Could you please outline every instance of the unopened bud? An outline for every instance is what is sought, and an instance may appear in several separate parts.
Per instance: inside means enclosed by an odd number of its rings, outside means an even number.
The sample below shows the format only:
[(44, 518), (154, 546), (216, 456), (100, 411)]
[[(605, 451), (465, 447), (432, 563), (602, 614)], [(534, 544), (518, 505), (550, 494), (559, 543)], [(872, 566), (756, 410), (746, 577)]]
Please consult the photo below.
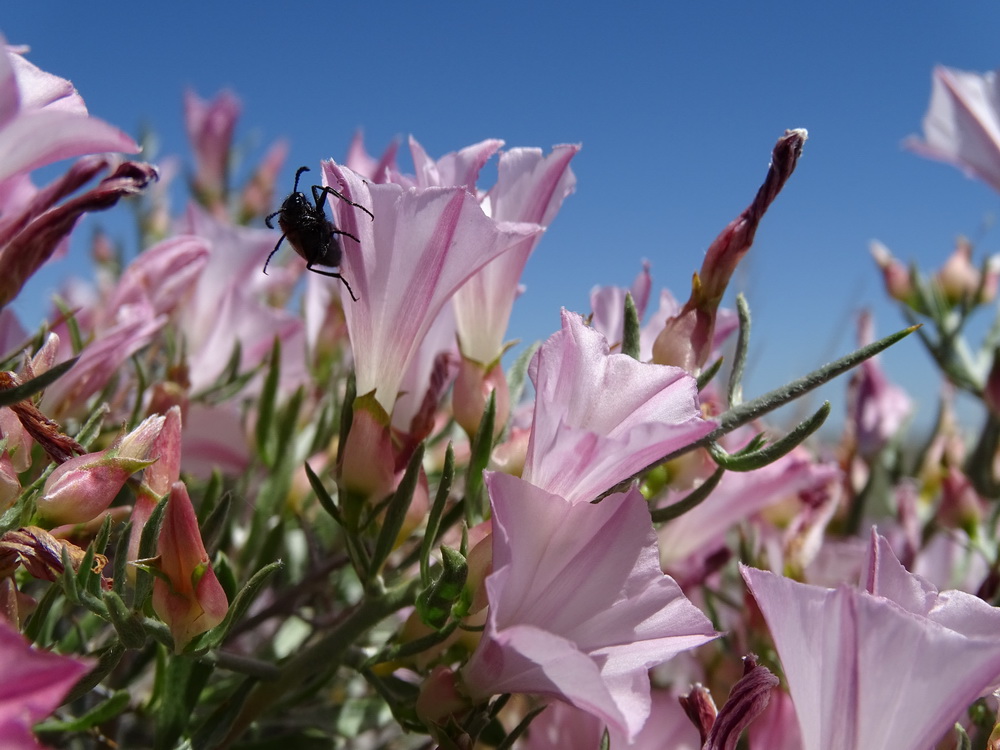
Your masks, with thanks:
[(885, 288), (890, 297), (899, 301), (909, 304), (914, 296), (914, 291), (910, 272), (907, 267), (894, 257), (885, 245), (877, 241), (871, 241), (870, 246), (870, 252), (882, 272)]
[(173, 485), (165, 510), (157, 545), (155, 565), (162, 575), (157, 577), (154, 583), (152, 599), (153, 610), (170, 629), (178, 654), (196, 636), (211, 629), (222, 622), (228, 610), (228, 599), (210, 564), (192, 504), (184, 483), (178, 482)]
[(121, 438), (109, 448), (95, 453), (85, 454), (68, 460), (55, 469), (46, 482), (43, 495), (37, 502), (38, 514), (52, 525), (82, 523), (93, 519), (109, 507), (129, 477), (155, 460), (146, 459), (151, 446), (163, 425), (164, 417), (156, 416), (145, 419), (134, 431)]
[(455, 420), (471, 438), (477, 434), (491, 392), (495, 394), (496, 406), (496, 413), (494, 425), (494, 437), (500, 436), (510, 415), (510, 397), (508, 384), (499, 360), (495, 361), (491, 366), (485, 366), (474, 360), (463, 357), (453, 388), (452, 401)]

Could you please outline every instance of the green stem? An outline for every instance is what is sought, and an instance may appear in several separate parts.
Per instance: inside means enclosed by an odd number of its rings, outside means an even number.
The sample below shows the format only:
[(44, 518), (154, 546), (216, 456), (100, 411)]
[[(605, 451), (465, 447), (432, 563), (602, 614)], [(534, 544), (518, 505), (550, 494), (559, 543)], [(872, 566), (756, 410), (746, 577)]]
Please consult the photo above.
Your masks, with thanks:
[(419, 579), (414, 579), (388, 590), (380, 596), (365, 600), (336, 627), (311, 646), (303, 650), (279, 667), (277, 679), (259, 684), (253, 691), (242, 708), (220, 748), (227, 748), (261, 715), (272, 705), (293, 689), (299, 688), (310, 679), (321, 673), (332, 674), (343, 661), (350, 647), (367, 631), (386, 617), (406, 606), (414, 604), (421, 585)]

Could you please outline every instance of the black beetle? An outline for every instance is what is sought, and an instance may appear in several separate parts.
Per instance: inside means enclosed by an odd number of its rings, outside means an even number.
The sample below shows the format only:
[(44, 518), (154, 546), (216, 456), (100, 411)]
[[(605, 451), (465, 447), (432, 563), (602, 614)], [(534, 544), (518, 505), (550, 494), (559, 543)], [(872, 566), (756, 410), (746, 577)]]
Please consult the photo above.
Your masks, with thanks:
[(301, 173), (311, 170), (304, 165), (297, 170), (292, 192), (283, 202), (280, 209), (264, 218), (266, 225), (273, 229), (271, 219), (277, 215), (279, 226), (283, 234), (265, 262), (264, 273), (270, 260), (280, 247), (282, 241), (287, 240), (292, 247), (307, 263), (306, 269), (318, 274), (340, 279), (347, 288), (353, 300), (357, 301), (348, 282), (340, 273), (320, 270), (313, 266), (339, 267), (342, 254), (340, 245), (335, 235), (344, 235), (360, 243), (353, 234), (336, 228), (326, 217), (324, 202), (328, 193), (365, 212), (374, 220), (373, 214), (366, 208), (349, 200), (338, 191), (328, 186), (312, 185), (314, 205), (310, 203), (306, 195), (297, 190)]

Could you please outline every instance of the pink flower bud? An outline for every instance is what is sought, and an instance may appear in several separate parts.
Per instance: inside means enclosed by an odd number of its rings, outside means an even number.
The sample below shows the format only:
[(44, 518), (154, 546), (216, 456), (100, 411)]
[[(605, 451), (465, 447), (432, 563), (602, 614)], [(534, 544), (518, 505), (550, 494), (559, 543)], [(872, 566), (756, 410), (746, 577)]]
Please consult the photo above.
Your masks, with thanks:
[(980, 270), (971, 262), (972, 248), (967, 238), (961, 237), (957, 240), (955, 249), (934, 277), (946, 300), (952, 304), (956, 304), (965, 300), (973, 301), (974, 296), (978, 292), (982, 277)]
[(170, 491), (173, 484), (179, 480), (181, 459), (181, 408), (175, 405), (165, 412), (160, 430), (150, 446), (149, 457), (156, 459), (156, 463), (144, 472), (143, 482), (154, 494), (162, 497)]
[(379, 501), (392, 491), (394, 486), (394, 459), (389, 420), (389, 416), (381, 406), (372, 392), (355, 399), (352, 425), (345, 445), (341, 446), (338, 458), (338, 471), (342, 484), (351, 492)]
[(196, 636), (211, 629), (223, 621), (228, 610), (228, 600), (210, 564), (208, 555), (203, 543), (196, 516), (185, 485), (177, 481), (172, 487), (165, 511), (158, 541), (156, 564), (163, 577), (158, 577), (154, 583), (152, 598), (153, 610), (170, 629), (178, 654)]
[(189, 90), (185, 97), (185, 125), (196, 156), (196, 173), (193, 183), (195, 193), (201, 203), (217, 214), (224, 215), (228, 181), (229, 161), (234, 129), (241, 110), (241, 103), (231, 92), (223, 91), (210, 101), (205, 101)]
[(913, 298), (914, 291), (910, 274), (906, 266), (893, 256), (887, 247), (880, 242), (874, 241), (870, 243), (870, 252), (882, 272), (885, 288), (890, 297), (899, 301), (907, 303)]
[(503, 430), (510, 413), (510, 398), (508, 385), (499, 359), (490, 368), (474, 360), (462, 357), (457, 377), (454, 384), (452, 397), (453, 411), (457, 423), (472, 437), (477, 434), (491, 392), (495, 393), (496, 405), (496, 414), (494, 428), (494, 437), (499, 436)]
[(10, 456), (5, 452), (0, 454), (0, 513), (4, 512), (12, 506), (20, 493), (21, 487), (17, 473), (14, 468)]
[(132, 432), (119, 439), (109, 449), (71, 458), (55, 469), (46, 482), (43, 495), (37, 502), (38, 514), (52, 525), (88, 522), (107, 509), (130, 476), (154, 461), (147, 459), (150, 447), (162, 428), (164, 417), (154, 416), (146, 419)]
[(515, 427), (511, 429), (507, 441), (494, 447), (490, 458), (489, 469), (517, 476), (522, 476), (531, 434), (530, 429)]
[(449, 717), (466, 712), (469, 708), (469, 700), (462, 695), (456, 684), (456, 674), (446, 666), (438, 666), (433, 669), (422, 684), (416, 704), (416, 711), (421, 720), (430, 725), (445, 725)]

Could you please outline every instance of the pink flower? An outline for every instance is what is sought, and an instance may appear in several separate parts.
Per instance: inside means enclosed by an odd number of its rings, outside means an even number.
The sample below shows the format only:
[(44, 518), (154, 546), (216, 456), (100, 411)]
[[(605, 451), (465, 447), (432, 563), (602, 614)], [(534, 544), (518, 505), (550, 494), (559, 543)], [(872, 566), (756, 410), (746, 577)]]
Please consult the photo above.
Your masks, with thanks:
[[(448, 154), (437, 160), (430, 158), (420, 144), (411, 136), (409, 142), (416, 173), (412, 184), (418, 187), (463, 187), (473, 195), (477, 194), (476, 185), (480, 171), (485, 164), (504, 144), (503, 140), (489, 139)], [(399, 175), (393, 175), (393, 181), (408, 187), (410, 181)]]
[(53, 524), (81, 523), (91, 520), (108, 508), (131, 475), (149, 465), (155, 458), (148, 460), (150, 449), (163, 427), (164, 417), (154, 416), (146, 419), (133, 431), (121, 437), (108, 449), (71, 458), (56, 468), (46, 481), (42, 496), (37, 500), (38, 514)]
[(235, 125), (241, 110), (240, 101), (230, 92), (222, 91), (211, 101), (203, 100), (190, 90), (184, 94), (185, 124), (195, 154), (196, 170), (193, 187), (200, 201), (217, 213), (225, 216), (228, 185), (229, 159)]
[[(189, 359), (191, 391), (195, 393), (212, 385), (226, 367), (237, 341), (241, 347), (240, 369), (246, 371), (257, 367), (269, 356), (276, 336), (281, 340), (282, 350), (280, 391), (287, 394), (309, 379), (305, 369), (305, 335), (303, 322), (298, 316), (269, 304), (265, 298), (269, 292), (289, 290), (300, 271), (281, 272), (277, 267), (266, 276), (260, 271), (277, 238), (273, 231), (240, 227), (215, 219), (199, 209), (192, 206), (185, 217), (184, 230), (206, 241), (209, 251), (206, 262), (188, 301), (178, 309), (180, 327), (185, 337)], [(259, 385), (259, 380), (254, 382), (246, 392), (252, 394)], [(214, 325), (206, 326), (205, 320), (212, 320)]]
[(222, 622), (228, 610), (227, 598), (210, 564), (190, 498), (183, 483), (177, 481), (173, 486), (168, 500), (157, 545), (157, 566), (166, 578), (157, 577), (153, 586), (152, 605), (157, 615), (170, 629), (178, 654), (196, 636), (211, 629)]
[[(889, 381), (876, 358), (872, 357), (862, 363), (851, 377), (848, 388), (848, 401), (859, 452), (863, 457), (872, 457), (886, 445), (901, 428), (912, 408), (911, 400), (904, 390)], [(874, 340), (873, 322), (870, 313), (866, 312), (859, 317), (859, 345), (866, 345)]]
[[(840, 478), (841, 472), (837, 465), (817, 463), (805, 450), (797, 450), (768, 465), (751, 472), (727, 472), (706, 500), (685, 514), (666, 523), (658, 530), (663, 567), (677, 575), (679, 570), (701, 562), (724, 546), (726, 532), (771, 505), (807, 492), (816, 490)], [(664, 506), (687, 495), (685, 491), (673, 493)]]
[(690, 372), (697, 372), (707, 361), (713, 345), (717, 311), (729, 282), (739, 263), (750, 249), (760, 222), (769, 205), (773, 202), (793, 172), (807, 136), (805, 129), (786, 130), (774, 148), (767, 176), (750, 205), (735, 219), (729, 223), (710, 245), (699, 273), (694, 275), (690, 297), (678, 314), (669, 318), (654, 343), (653, 356), (655, 363), (679, 365)]
[[(604, 335), (612, 349), (620, 348), (624, 329), (624, 306), (627, 293), (631, 293), (636, 308), (639, 321), (643, 321), (650, 296), (652, 280), (649, 270), (650, 266), (649, 261), (644, 261), (642, 269), (636, 277), (630, 289), (614, 286), (593, 287), (590, 294), (591, 309), (593, 314), (592, 324), (595, 329)], [(643, 361), (649, 358), (640, 356)]]
[(103, 306), (102, 313), (113, 314), (126, 304), (148, 303), (155, 314), (170, 314), (191, 293), (207, 263), (209, 254), (208, 243), (201, 238), (189, 235), (176, 235), (149, 248), (138, 255), (124, 270), (110, 298)]
[(843, 585), (833, 590), (799, 583), (771, 573), (742, 566), (741, 571), (768, 624), (788, 682), (802, 734), (804, 750), (880, 750), (892, 748), (930, 750), (972, 702), (995, 683), (1000, 672), (1000, 611), (974, 596), (957, 591), (939, 592), (926, 581), (906, 571), (894, 556), (886, 540), (873, 530), (862, 591)]
[[(354, 172), (330, 162), (323, 163), (325, 179), (351, 200), (370, 209), (376, 220), (341, 201), (331, 200), (337, 227), (356, 236), (361, 243), (342, 238), (343, 256), (342, 269), (359, 299), (344, 306), (355, 361), (358, 395), (375, 391), (377, 400), (390, 415), (405, 371), (440, 309), (474, 272), (523, 240), (533, 237), (540, 231), (536, 225), (493, 221), (484, 214), (473, 197), (461, 188), (404, 189), (395, 184), (371, 185)], [(310, 284), (327, 284), (336, 281), (313, 275)]]
[[(123, 197), (137, 194), (156, 178), (157, 172), (151, 165), (132, 162), (118, 162), (115, 158), (96, 157), (82, 157), (61, 177), (43, 189), (33, 193), (30, 199), (13, 207), (0, 204), (3, 219), (0, 223), (0, 305), (4, 305), (16, 297), (25, 282), (61, 247), (83, 213), (105, 210), (113, 206)], [(93, 188), (58, 205), (57, 203), (109, 168), (114, 170)], [(27, 177), (17, 176), (9, 179), (24, 182)]]
[[(159, 500), (170, 492), (174, 483), (179, 481), (181, 460), (181, 407), (173, 406), (164, 413), (162, 427), (149, 449), (149, 456), (157, 461), (144, 470), (142, 481), (133, 506), (130, 519), (132, 523), (128, 547), (128, 560), (133, 561), (138, 558), (142, 531)], [(130, 567), (126, 570), (130, 576), (134, 573), (134, 568)]]
[(396, 157), (399, 146), (398, 140), (394, 140), (386, 149), (382, 156), (377, 160), (370, 156), (365, 148), (363, 134), (358, 130), (352, 139), (345, 159), (344, 166), (359, 174), (364, 178), (376, 184), (388, 182), (391, 174), (398, 172)]
[(41, 747), (31, 727), (51, 714), (78, 680), (91, 669), (93, 663), (33, 648), (4, 620), (0, 619), (0, 664), (3, 664), (4, 677), (0, 691), (0, 745), (6, 750), (37, 750)]
[(882, 272), (885, 288), (890, 297), (899, 301), (909, 304), (914, 297), (915, 292), (909, 270), (904, 264), (894, 257), (889, 249), (883, 243), (873, 240), (870, 244), (870, 253)]
[[(530, 222), (546, 228), (552, 223), (564, 200), (575, 188), (576, 178), (568, 164), (580, 149), (579, 145), (555, 146), (548, 156), (534, 148), (516, 148), (502, 153), (499, 159), (497, 181), (483, 200), (484, 209), (498, 222)], [(459, 290), (454, 299), (459, 342), (463, 356), (488, 367), (502, 355), (505, 335), (514, 301), (519, 293), (518, 284), (528, 259), (541, 237), (536, 234), (518, 243), (514, 249), (485, 266)]]
[(0, 181), (57, 161), (86, 154), (105, 152), (136, 153), (139, 149), (137, 144), (123, 132), (89, 115), (82, 99), (70, 82), (41, 70), (6, 46), (5, 40), (0, 36)]
[(656, 542), (645, 501), (637, 490), (608, 496), (600, 504), (574, 503), (507, 474), (489, 473), (485, 476), (493, 510), (493, 571), (486, 581), (490, 610), (482, 640), (461, 674), (470, 698), (481, 701), (500, 693), (530, 693), (563, 700), (601, 718), (608, 726), (634, 739), (650, 712), (649, 668), (717, 637), (709, 620), (685, 598), (675, 581), (660, 572)]
[(601, 334), (585, 325), (579, 315), (562, 311), (562, 329), (542, 345), (528, 370), (536, 390), (534, 418), (523, 477), (534, 485), (574, 502), (587, 502), (676, 449), (697, 440), (712, 430), (715, 424), (700, 417), (695, 380), (680, 368), (643, 363), (621, 353), (610, 354), (607, 342)]
[(954, 164), (968, 175), (981, 179), (995, 190), (1000, 191), (1000, 82), (995, 71), (982, 74), (938, 66), (933, 70), (931, 100), (923, 122), (924, 139), (911, 136), (903, 145), (920, 155)]
[(103, 331), (84, 348), (76, 365), (46, 390), (42, 402), (43, 411), (54, 416), (69, 413), (83, 406), (86, 401), (110, 382), (119, 369), (131, 356), (149, 343), (166, 322), (165, 316), (158, 316), (147, 302), (125, 306), (117, 311), (117, 320), (111, 327)]

